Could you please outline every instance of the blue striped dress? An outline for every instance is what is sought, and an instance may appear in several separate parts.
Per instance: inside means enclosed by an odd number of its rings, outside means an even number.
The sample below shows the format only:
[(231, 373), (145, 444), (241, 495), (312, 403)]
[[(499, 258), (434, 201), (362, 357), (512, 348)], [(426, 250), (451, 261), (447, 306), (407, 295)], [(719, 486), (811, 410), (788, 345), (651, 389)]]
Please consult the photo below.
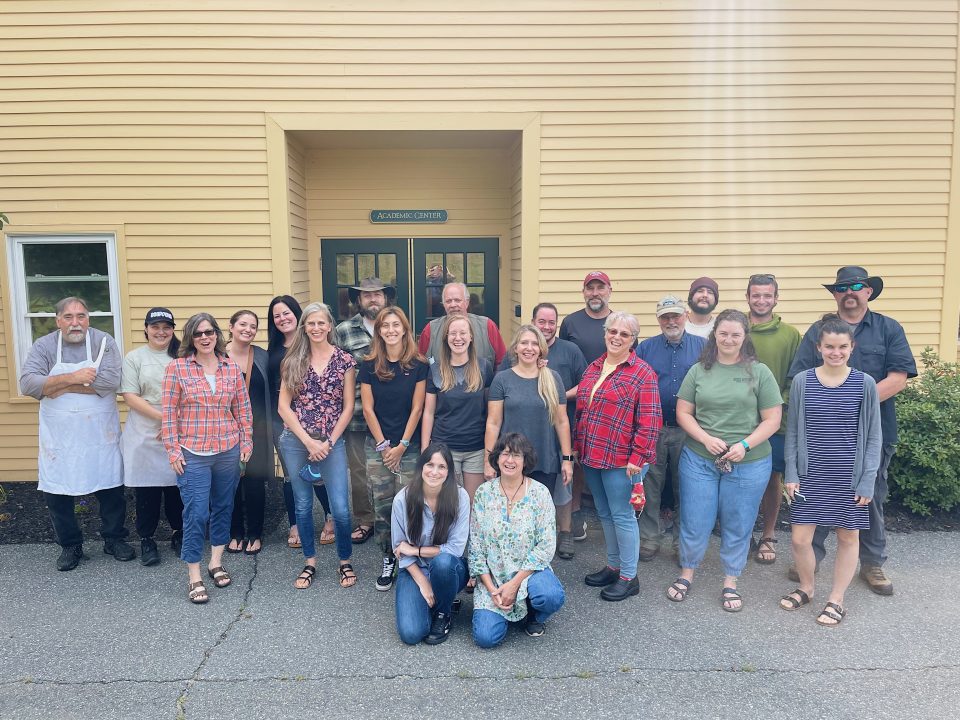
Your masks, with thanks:
[(808, 460), (808, 474), (800, 477), (799, 492), (805, 496), (806, 500), (795, 499), (791, 509), (791, 522), (795, 524), (811, 524), (861, 530), (870, 529), (868, 506), (857, 506), (852, 488), (853, 465), (856, 452), (860, 411), (863, 398), (864, 377), (862, 372), (854, 369), (842, 384), (834, 388), (822, 386), (815, 372), (809, 372), (806, 379), (804, 404), (806, 441)]

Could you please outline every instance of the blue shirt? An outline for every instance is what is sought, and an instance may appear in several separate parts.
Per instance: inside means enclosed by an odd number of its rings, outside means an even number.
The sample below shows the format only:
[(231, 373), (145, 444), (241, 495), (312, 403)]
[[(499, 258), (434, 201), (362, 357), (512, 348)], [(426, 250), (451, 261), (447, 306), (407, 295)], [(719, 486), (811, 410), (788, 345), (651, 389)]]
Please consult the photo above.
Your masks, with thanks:
[[(392, 504), (391, 527), (391, 545), (395, 549), (403, 540), (415, 546), (433, 546), (432, 538), (435, 519), (433, 513), (425, 502), (423, 508), (423, 526), (420, 538), (409, 538), (406, 531), (407, 519), (407, 488), (403, 487), (397, 494)], [(464, 555), (469, 535), (470, 505), (469, 496), (464, 488), (458, 487), (458, 511), (454, 521), (450, 527), (446, 541), (439, 545), (440, 550), (460, 558)], [(425, 575), (429, 578), (429, 563), (416, 557), (405, 556), (399, 560), (399, 567), (403, 569), (415, 563), (419, 564)]]
[(637, 356), (651, 366), (657, 375), (663, 421), (666, 425), (676, 425), (676, 408), (677, 394), (684, 378), (689, 370), (699, 359), (705, 343), (703, 338), (685, 332), (676, 344), (668, 342), (666, 336), (662, 334), (648, 338), (639, 343), (636, 350)]
[[(853, 368), (860, 370), (869, 375), (878, 383), (891, 372), (906, 372), (908, 379), (917, 376), (917, 367), (902, 326), (895, 320), (879, 313), (868, 310), (854, 332), (855, 345), (848, 364)], [(823, 365), (822, 358), (816, 347), (817, 323), (813, 323), (804, 335), (788, 373), (790, 380), (802, 371)], [(894, 396), (880, 403), (880, 411), (883, 445), (895, 444), (898, 438)]]

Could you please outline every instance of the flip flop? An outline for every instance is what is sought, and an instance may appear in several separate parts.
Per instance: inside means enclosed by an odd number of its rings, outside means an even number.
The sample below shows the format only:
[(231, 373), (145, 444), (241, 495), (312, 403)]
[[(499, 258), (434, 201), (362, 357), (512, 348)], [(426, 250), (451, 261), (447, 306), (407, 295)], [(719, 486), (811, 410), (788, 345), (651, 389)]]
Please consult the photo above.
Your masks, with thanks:
[[(244, 552), (246, 547), (247, 543), (246, 539), (242, 538), (231, 538), (230, 542), (226, 547), (226, 552), (233, 554), (239, 554)], [(237, 548), (231, 549), (230, 545), (237, 542)]]
[[(246, 542), (246, 547), (244, 551), (246, 555), (256, 555), (261, 551), (263, 546), (261, 538), (254, 538)], [(255, 542), (257, 545), (256, 549), (252, 550), (250, 548)]]
[(335, 530), (327, 530), (326, 523), (321, 531), (319, 538), (319, 545), (329, 545), (334, 543), (336, 538), (335, 534)]
[(287, 540), (288, 548), (293, 549), (298, 549), (302, 548), (302, 544), (300, 539), (298, 535), (289, 535)]

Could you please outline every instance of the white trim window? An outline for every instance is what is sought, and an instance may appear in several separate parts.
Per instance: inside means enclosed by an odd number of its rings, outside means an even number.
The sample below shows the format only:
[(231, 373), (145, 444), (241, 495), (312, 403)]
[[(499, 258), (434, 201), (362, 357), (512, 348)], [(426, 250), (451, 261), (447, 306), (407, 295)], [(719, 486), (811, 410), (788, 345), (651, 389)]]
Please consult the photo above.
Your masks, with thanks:
[(34, 341), (40, 337), (55, 330), (55, 305), (62, 297), (77, 296), (89, 304), (90, 325), (114, 336), (122, 355), (122, 334), (115, 235), (111, 234), (12, 234), (6, 235), (16, 350), (17, 376)]

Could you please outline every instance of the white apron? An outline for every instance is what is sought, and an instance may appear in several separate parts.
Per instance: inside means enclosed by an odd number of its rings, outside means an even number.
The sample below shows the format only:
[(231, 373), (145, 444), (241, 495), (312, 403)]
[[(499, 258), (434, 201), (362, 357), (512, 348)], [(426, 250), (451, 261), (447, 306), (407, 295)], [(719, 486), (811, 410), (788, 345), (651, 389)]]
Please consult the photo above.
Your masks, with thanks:
[[(171, 466), (165, 449), (161, 441), (156, 439), (161, 425), (160, 421), (150, 419), (134, 410), (129, 409), (121, 438), (121, 447), (124, 471), (124, 484), (128, 487), (161, 487), (177, 485), (177, 477)], [(159, 410), (160, 406), (152, 406)]]
[[(119, 444), (120, 434), (119, 417), (116, 400), (113, 394), (102, 397), (96, 394), (66, 393), (56, 398), (43, 397), (40, 402), (39, 421), (39, 490), (54, 494), (77, 496), (123, 485), (122, 461)], [(49, 373), (50, 377), (66, 374), (87, 367), (99, 368), (105, 349), (106, 337), (102, 341), (96, 361), (91, 359), (90, 335), (88, 331), (86, 338), (86, 360), (78, 363), (63, 363), (62, 358), (62, 334), (58, 333), (56, 363)]]

